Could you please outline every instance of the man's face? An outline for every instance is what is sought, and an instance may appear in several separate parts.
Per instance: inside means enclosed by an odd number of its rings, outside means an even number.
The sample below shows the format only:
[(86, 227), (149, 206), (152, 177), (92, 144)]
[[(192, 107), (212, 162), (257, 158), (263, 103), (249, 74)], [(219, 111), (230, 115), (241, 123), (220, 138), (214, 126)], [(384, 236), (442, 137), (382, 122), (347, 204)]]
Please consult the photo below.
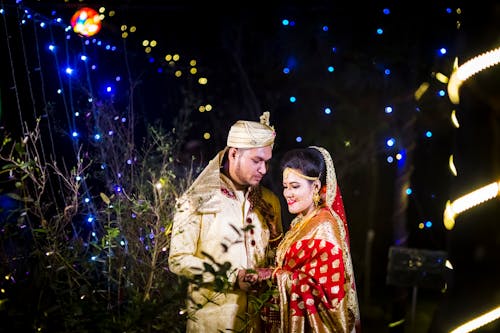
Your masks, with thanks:
[(242, 148), (229, 148), (229, 173), (234, 182), (243, 187), (258, 185), (267, 171), (267, 163), (272, 157), (272, 146), (265, 146), (267, 147), (240, 149)]

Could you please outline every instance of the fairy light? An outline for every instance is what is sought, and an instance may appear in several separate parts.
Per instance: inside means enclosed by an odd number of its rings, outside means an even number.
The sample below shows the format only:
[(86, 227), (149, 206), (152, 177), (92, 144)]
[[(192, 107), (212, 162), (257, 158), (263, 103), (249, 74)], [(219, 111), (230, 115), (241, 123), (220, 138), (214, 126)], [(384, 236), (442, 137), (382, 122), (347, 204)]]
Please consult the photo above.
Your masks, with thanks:
[(459, 198), (452, 202), (447, 201), (443, 217), (444, 217), (444, 223), (445, 227), (449, 230), (453, 229), (455, 222), (455, 218), (461, 213), (471, 208), (487, 201), (500, 195), (500, 180), (499, 180), (469, 193)]
[(458, 174), (456, 167), (454, 163), (454, 156), (452, 155), (450, 155), (449, 160), (449, 168), (453, 175), (455, 176), (459, 175)]
[(453, 110), (451, 115), (451, 119), (452, 123), (453, 124), (455, 128), (459, 128), (460, 126), (458, 119), (456, 115), (456, 110)]
[(467, 80), (470, 77), (481, 71), (497, 64), (500, 62), (500, 47), (474, 57), (459, 67), (457, 65), (458, 61), (459, 60), (455, 59), (454, 68), (447, 87), (450, 100), (452, 103), (457, 104), (459, 103), (459, 89), (463, 82)]

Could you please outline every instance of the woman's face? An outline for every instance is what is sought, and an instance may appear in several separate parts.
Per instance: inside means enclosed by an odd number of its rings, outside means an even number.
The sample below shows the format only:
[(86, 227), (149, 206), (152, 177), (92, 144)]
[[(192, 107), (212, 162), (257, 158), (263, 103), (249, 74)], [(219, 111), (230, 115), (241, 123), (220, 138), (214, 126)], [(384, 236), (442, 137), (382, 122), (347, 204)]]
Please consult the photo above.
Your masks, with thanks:
[(312, 181), (302, 178), (297, 173), (301, 174), (301, 171), (294, 169), (294, 172), (285, 169), (283, 173), (283, 194), (288, 206), (288, 211), (292, 214), (307, 214), (315, 208), (313, 197), (314, 193), (318, 191), (316, 189), (318, 186), (317, 181)]

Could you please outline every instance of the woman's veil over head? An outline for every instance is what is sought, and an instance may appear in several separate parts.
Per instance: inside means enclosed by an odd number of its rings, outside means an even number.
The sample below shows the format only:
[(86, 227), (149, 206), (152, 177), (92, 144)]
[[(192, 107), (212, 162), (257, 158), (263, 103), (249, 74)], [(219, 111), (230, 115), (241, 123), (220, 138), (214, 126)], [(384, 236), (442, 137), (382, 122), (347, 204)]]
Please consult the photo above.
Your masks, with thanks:
[(318, 150), (322, 154), (326, 167), (326, 205), (336, 219), (338, 223), (339, 230), (341, 231), (343, 259), (346, 271), (346, 276), (351, 283), (351, 287), (347, 293), (349, 306), (352, 310), (355, 316), (358, 325), (360, 321), (360, 316), (354, 274), (350, 252), (349, 235), (342, 198), (338, 187), (336, 175), (333, 162), (329, 152), (325, 148), (316, 146), (312, 146), (308, 147)]

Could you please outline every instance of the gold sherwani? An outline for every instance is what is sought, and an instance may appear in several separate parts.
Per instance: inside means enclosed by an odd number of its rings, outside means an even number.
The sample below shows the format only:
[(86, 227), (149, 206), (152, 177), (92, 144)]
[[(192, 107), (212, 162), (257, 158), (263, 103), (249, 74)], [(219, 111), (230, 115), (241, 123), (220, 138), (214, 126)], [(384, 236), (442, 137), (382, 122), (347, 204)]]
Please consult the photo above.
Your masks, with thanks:
[(202, 284), (190, 284), (188, 292), (188, 310), (190, 314), (187, 325), (187, 332), (228, 332), (241, 331), (246, 322), (247, 304), (247, 293), (236, 288), (231, 288), (226, 292), (216, 292), (210, 283), (214, 281), (214, 274), (207, 271), (204, 265), (208, 264), (218, 270), (211, 258), (219, 264), (229, 263), (231, 268), (227, 277), (231, 285), (237, 284), (237, 273), (239, 269), (265, 267), (268, 263), (268, 246), (270, 235), (268, 224), (275, 224), (281, 232), (281, 211), (279, 199), (269, 190), (262, 187), (252, 188), (247, 191), (238, 191), (230, 179), (219, 171), (226, 148), (210, 162), (178, 202), (173, 226), (169, 257), (169, 267), (173, 273), (192, 279), (195, 275), (202, 276)]

